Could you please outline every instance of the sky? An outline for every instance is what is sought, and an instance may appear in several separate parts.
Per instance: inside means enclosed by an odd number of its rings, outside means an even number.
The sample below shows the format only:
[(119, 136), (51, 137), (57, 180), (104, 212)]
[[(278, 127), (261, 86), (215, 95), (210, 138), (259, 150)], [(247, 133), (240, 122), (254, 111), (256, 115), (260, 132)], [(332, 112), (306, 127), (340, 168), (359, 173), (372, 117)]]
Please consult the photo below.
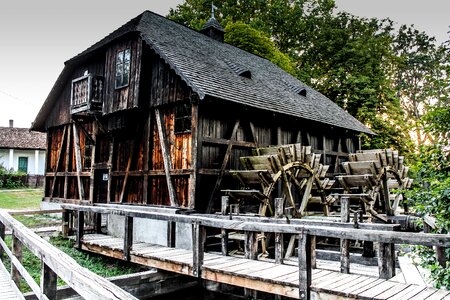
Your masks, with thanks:
[[(37, 114), (64, 66), (64, 62), (82, 51), (145, 10), (150, 10), (165, 16), (170, 8), (174, 8), (183, 0), (129, 0), (125, 1), (99, 0), (6, 0), (0, 2), (0, 126), (9, 126), (9, 120), (13, 118), (15, 127), (29, 127)], [(335, 0), (339, 10), (343, 10), (362, 17), (388, 17), (400, 24), (415, 24), (416, 28), (436, 37), (439, 43), (447, 40), (450, 21), (450, 0)]]

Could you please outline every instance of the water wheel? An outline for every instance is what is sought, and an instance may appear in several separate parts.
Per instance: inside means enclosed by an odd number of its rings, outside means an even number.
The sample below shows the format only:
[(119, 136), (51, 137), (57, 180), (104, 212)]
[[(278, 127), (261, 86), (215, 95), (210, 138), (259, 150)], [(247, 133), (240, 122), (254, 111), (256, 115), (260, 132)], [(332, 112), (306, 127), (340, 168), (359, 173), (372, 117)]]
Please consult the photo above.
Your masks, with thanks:
[(261, 203), (259, 210), (259, 215), (273, 215), (272, 203), (275, 190), (279, 191), (277, 197), (283, 197), (287, 204), (285, 210), (289, 215), (298, 217), (306, 214), (308, 204), (315, 201), (322, 206), (324, 215), (328, 215), (329, 211), (329, 202), (330, 198), (326, 196), (325, 189), (329, 188), (335, 181), (325, 178), (328, 167), (320, 163), (321, 154), (315, 154), (311, 152), (311, 147), (298, 144), (286, 145), (261, 148), (254, 149), (254, 155), (240, 158), (241, 163), (245, 170), (238, 170), (230, 171), (231, 174), (236, 177), (244, 188), (243, 190), (223, 190), (223, 192), (235, 198), (242, 197), (245, 193), (248, 197), (259, 199)]
[(362, 202), (362, 207), (365, 213), (371, 214), (370, 216), (387, 223), (390, 216), (394, 216), (400, 214), (400, 205), (403, 199), (403, 191), (411, 186), (412, 180), (407, 177), (408, 167), (403, 164), (404, 158), (398, 155), (398, 151), (394, 151), (390, 149), (377, 149), (375, 150), (364, 150), (354, 154), (349, 154), (349, 161), (342, 164), (344, 170), (347, 175), (337, 176), (336, 178), (345, 191), (345, 196), (352, 198), (359, 198)]

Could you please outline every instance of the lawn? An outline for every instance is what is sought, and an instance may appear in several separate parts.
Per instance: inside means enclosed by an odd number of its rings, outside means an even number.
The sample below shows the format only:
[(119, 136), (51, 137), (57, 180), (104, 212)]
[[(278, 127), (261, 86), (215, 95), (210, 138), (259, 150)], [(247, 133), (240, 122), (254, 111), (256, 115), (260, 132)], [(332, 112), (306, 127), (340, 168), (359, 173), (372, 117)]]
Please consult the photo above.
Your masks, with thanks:
[(43, 189), (22, 189), (20, 190), (0, 190), (0, 208), (8, 209), (27, 210), (36, 210), (40, 208), (40, 203), (42, 199), (43, 195)]

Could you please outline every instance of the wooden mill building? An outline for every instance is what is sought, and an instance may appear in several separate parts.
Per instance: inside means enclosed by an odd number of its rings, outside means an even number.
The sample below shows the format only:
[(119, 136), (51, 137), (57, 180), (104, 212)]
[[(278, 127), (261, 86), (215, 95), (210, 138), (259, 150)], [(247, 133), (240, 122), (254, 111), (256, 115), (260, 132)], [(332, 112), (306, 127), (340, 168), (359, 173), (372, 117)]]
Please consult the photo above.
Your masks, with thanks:
[(328, 98), (304, 84), (269, 61), (223, 42), (224, 32), (219, 23), (213, 18), (198, 32), (151, 12), (146, 11), (68, 61), (32, 125), (32, 130), (47, 132), (47, 150), (45, 200), (50, 202), (84, 204), (101, 203), (119, 203), (178, 206), (203, 211), (211, 200), (217, 205), (221, 189), (228, 184), (227, 170), (240, 168), (239, 157), (247, 155), (257, 146), (289, 144), (299, 142), (323, 154), (324, 163), (331, 165), (331, 170), (338, 170), (339, 161), (348, 153), (357, 150), (359, 133), (373, 133)]

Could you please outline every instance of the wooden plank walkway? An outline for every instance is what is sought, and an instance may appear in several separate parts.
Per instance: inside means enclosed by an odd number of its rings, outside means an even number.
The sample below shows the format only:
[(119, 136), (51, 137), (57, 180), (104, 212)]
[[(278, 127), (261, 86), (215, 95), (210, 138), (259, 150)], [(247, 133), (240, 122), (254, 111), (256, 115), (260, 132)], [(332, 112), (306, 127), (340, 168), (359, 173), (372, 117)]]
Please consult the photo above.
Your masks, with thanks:
[[(201, 276), (204, 279), (279, 295), (295, 298), (299, 298), (299, 275), (297, 266), (277, 264), (270, 262), (253, 260), (210, 253), (205, 253)], [(318, 297), (325, 295), (333, 295), (337, 299), (351, 298), (362, 299), (450, 299), (450, 291), (439, 290), (413, 284), (405, 284), (363, 275), (347, 274), (321, 269), (313, 269), (311, 291)], [(134, 243), (130, 253), (130, 261), (136, 263), (186, 275), (193, 276), (193, 252), (190, 250), (174, 248), (145, 243)], [(123, 238), (115, 238), (107, 235), (95, 234), (88, 234), (83, 236), (82, 249), (112, 257), (123, 259)]]
[(0, 299), (5, 300), (19, 299), (23, 300), (25, 299), (23, 296), (11, 280), (10, 275), (7, 271), (2, 261), (0, 259)]

